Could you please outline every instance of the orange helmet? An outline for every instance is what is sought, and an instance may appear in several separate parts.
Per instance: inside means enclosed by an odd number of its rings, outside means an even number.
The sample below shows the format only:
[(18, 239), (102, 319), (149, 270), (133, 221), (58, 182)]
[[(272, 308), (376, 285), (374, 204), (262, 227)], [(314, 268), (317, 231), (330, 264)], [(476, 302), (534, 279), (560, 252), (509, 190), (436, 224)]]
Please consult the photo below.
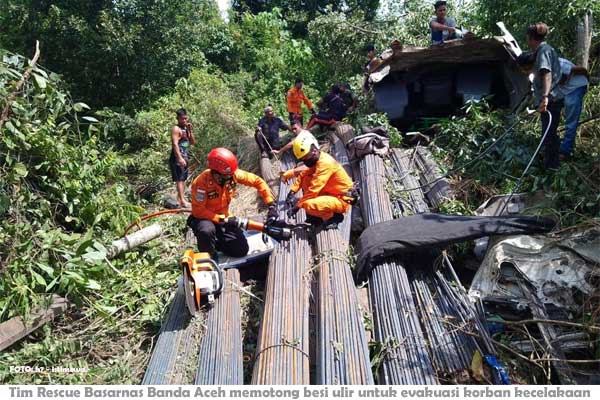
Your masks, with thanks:
[(207, 158), (208, 160), (208, 168), (217, 172), (224, 175), (230, 175), (234, 174), (238, 167), (238, 162), (236, 156), (229, 150), (220, 146), (219, 148), (215, 148), (210, 151)]

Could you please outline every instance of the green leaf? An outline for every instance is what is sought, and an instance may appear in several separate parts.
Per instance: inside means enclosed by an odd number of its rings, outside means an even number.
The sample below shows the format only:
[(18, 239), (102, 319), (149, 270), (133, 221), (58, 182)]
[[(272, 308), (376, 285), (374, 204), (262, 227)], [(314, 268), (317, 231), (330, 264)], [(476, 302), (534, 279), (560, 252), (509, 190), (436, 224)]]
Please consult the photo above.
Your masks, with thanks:
[(16, 174), (20, 177), (26, 177), (28, 174), (28, 170), (25, 164), (19, 162), (15, 164), (13, 168)]
[(82, 258), (87, 261), (90, 262), (94, 263), (94, 262), (103, 260), (106, 256), (106, 252), (102, 251), (92, 251), (83, 255)]
[(47, 284), (44, 278), (38, 273), (34, 271), (31, 271), (32, 275), (37, 282), (45, 287)]
[(95, 118), (90, 116), (83, 116), (82, 119), (87, 121), (89, 122), (96, 123), (100, 122)]
[(33, 74), (32, 74), (38, 87), (43, 90), (46, 88), (47, 84), (47, 79), (42, 76), (34, 72)]
[(86, 287), (93, 290), (99, 290), (101, 289), (101, 285), (96, 281), (91, 279), (87, 281)]
[(115, 306), (99, 305), (100, 310), (110, 315), (115, 313), (117, 311), (117, 307)]
[(36, 263), (37, 266), (51, 277), (55, 276), (54, 275), (54, 269), (51, 267), (45, 264), (41, 263), (37, 262), (39, 263)]
[(82, 102), (78, 102), (73, 105), (73, 107), (76, 112), (80, 112), (84, 110), (89, 110), (90, 108), (88, 105)]

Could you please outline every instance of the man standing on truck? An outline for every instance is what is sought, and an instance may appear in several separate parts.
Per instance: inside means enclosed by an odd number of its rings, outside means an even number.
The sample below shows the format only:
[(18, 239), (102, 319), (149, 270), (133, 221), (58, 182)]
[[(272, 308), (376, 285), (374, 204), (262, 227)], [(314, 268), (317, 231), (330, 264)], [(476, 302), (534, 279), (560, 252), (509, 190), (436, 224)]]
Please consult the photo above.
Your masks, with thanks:
[(557, 134), (557, 129), (563, 104), (563, 96), (558, 86), (561, 78), (561, 68), (558, 56), (555, 50), (548, 44), (544, 40), (548, 32), (548, 26), (542, 22), (529, 25), (526, 32), (528, 46), (533, 50), (535, 57), (533, 68), (534, 79), (533, 83), (535, 103), (539, 112), (541, 113), (542, 135), (546, 135), (544, 141), (544, 166), (548, 169), (557, 169), (560, 163), (559, 154), (560, 139)]
[(186, 201), (184, 193), (185, 187), (185, 182), (188, 177), (188, 154), (189, 146), (195, 144), (195, 140), (193, 135), (192, 126), (188, 118), (187, 112), (183, 107), (176, 111), (177, 121), (177, 125), (172, 126), (171, 137), (172, 146), (169, 164), (173, 181), (176, 182), (177, 198), (178, 204), (183, 208), (189, 208), (190, 204)]
[(564, 97), (565, 117), (565, 133), (559, 149), (559, 156), (560, 160), (565, 160), (571, 157), (574, 149), (576, 136), (583, 104), (583, 98), (587, 91), (589, 83), (587, 70), (585, 68), (576, 66), (570, 61), (563, 58), (559, 58), (562, 73), (559, 89)]

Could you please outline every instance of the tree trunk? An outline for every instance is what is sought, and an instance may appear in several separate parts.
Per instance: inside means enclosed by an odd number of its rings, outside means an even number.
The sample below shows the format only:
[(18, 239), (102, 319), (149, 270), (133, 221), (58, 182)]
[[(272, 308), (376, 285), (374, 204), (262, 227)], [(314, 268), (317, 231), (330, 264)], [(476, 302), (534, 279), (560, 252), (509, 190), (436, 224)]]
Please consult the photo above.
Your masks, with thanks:
[(134, 248), (158, 237), (162, 234), (162, 227), (158, 224), (153, 224), (113, 242), (108, 252), (107, 258), (111, 259), (122, 253), (127, 252)]
[(577, 65), (587, 68), (589, 67), (589, 58), (591, 43), (593, 27), (593, 18), (591, 13), (586, 13), (577, 24), (577, 56), (576, 61)]

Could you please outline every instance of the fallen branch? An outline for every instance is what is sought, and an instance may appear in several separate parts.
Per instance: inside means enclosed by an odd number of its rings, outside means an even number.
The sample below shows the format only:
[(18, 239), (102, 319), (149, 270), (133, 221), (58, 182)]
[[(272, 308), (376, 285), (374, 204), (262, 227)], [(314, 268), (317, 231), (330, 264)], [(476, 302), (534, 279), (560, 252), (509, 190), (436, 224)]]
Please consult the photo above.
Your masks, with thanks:
[(57, 295), (52, 295), (52, 303), (46, 308), (39, 308), (33, 311), (29, 317), (22, 317), (18, 316), (11, 319), (0, 324), (0, 352), (31, 333), (40, 327), (66, 311), (68, 307), (68, 302), (63, 298)]
[(11, 103), (15, 100), (17, 96), (24, 84), (28, 79), (34, 68), (40, 55), (39, 42), (40, 41), (36, 41), (36, 48), (34, 56), (28, 69), (24, 72), (15, 89), (6, 99), (6, 104), (2, 112), (0, 119), (0, 133), (4, 124), (8, 119), (10, 111), (10, 107)]

